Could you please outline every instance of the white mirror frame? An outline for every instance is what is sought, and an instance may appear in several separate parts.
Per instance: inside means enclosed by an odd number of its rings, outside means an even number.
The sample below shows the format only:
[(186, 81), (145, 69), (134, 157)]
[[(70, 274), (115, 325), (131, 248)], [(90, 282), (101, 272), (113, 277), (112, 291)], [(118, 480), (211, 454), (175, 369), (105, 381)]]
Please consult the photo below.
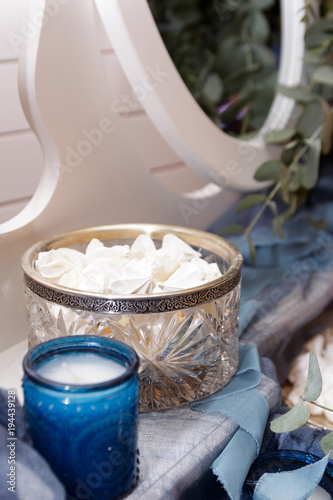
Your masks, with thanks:
[[(280, 147), (266, 145), (262, 138), (264, 132), (270, 129), (283, 129), (291, 118), (294, 101), (277, 93), (262, 129), (254, 139), (243, 141), (232, 137), (221, 130), (206, 116), (187, 89), (164, 45), (149, 7), (147, 0), (95, 0), (98, 11), (117, 56), (134, 90), (140, 88), (144, 81), (146, 89), (150, 82), (147, 80), (147, 71), (155, 71), (160, 77), (160, 85), (152, 86), (142, 102), (142, 106), (156, 127), (176, 154), (191, 168), (204, 178), (219, 185), (242, 191), (252, 191), (263, 187), (263, 183), (258, 183), (253, 177), (255, 171), (261, 163), (269, 159), (279, 157)], [(301, 20), (305, 0), (281, 0), (282, 25), (281, 48), (281, 58), (278, 77), (278, 83), (288, 86), (298, 85), (302, 78), (304, 47), (304, 24)]]

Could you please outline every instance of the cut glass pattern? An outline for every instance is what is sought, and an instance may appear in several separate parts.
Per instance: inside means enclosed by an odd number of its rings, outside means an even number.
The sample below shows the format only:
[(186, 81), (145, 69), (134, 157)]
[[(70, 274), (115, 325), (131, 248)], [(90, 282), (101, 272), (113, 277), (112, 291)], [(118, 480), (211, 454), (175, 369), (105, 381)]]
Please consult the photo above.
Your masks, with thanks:
[(240, 282), (235, 288), (225, 295), (208, 303), (177, 311), (143, 314), (106, 314), (71, 308), (55, 304), (37, 295), (26, 286), (26, 303), (29, 325), (29, 348), (44, 341), (67, 335), (99, 335), (117, 339), (126, 343), (135, 349), (140, 359), (140, 411), (147, 411), (170, 408), (184, 405), (214, 393), (226, 384), (234, 374), (238, 365), (238, 324), (240, 289)]

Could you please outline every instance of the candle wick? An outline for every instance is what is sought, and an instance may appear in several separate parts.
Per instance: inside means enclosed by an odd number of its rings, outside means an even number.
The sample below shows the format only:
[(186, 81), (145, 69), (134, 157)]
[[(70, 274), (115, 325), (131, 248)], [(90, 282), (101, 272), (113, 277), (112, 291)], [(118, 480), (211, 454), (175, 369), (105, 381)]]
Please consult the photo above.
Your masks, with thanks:
[(62, 368), (66, 370), (73, 378), (75, 382), (79, 383), (80, 382), (78, 378), (74, 372), (70, 369), (66, 362), (63, 362), (61, 366), (62, 366)]

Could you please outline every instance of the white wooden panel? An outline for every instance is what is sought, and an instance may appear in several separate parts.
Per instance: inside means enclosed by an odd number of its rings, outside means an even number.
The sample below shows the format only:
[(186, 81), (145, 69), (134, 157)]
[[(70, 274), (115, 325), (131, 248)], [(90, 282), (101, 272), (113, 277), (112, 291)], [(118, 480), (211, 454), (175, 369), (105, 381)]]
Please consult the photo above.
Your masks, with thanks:
[(107, 35), (105, 30), (104, 25), (101, 20), (96, 8), (94, 4), (94, 14), (96, 30), (98, 38), (99, 48), (100, 46), (101, 51), (109, 51), (113, 50), (110, 39)]
[(9, 132), (7, 131), (23, 130), (29, 128), (28, 123), (23, 113), (19, 98), (17, 81), (18, 69), (17, 62), (5, 62), (0, 64), (0, 111), (1, 109), (0, 118), (0, 133)]
[(103, 53), (102, 57), (107, 76), (108, 81), (110, 88), (110, 92), (111, 106), (113, 111), (121, 115), (126, 116), (132, 112), (136, 112), (143, 109), (127, 78), (115, 54), (113, 52), (109, 53)]
[(5, 60), (18, 58), (18, 52), (20, 44), (24, 38), (22, 35), (22, 22), (25, 16), (26, 0), (0, 0), (0, 60)]
[(177, 165), (172, 165), (167, 167), (157, 168), (152, 169), (152, 173), (157, 180), (170, 190), (180, 194), (193, 191), (201, 188), (207, 184), (207, 182), (195, 173), (190, 170), (185, 164), (181, 163)]
[(22, 198), (31, 197), (35, 191), (42, 173), (43, 165), (43, 157), (41, 148), (33, 132), (28, 131), (21, 133), (11, 134), (0, 136), (0, 177), (1, 181), (0, 186), (0, 203)]
[[(11, 203), (0, 204), (0, 223), (4, 222), (15, 216), (17, 214), (26, 206), (29, 201), (29, 198), (23, 200), (15, 201)], [(1, 239), (0, 242), (1, 244)]]
[(179, 164), (180, 160), (165, 141), (150, 120), (145, 114), (133, 116), (123, 120), (123, 124), (139, 155), (143, 162), (149, 169), (157, 167), (175, 164)]

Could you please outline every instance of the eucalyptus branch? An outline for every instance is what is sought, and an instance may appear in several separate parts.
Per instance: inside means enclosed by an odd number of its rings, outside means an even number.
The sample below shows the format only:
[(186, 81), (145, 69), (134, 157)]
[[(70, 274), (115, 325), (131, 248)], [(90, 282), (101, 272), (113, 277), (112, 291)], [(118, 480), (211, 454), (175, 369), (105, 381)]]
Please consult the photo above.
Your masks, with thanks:
[(321, 134), (323, 129), (323, 125), (320, 125), (307, 140), (307, 144), (306, 144), (299, 150), (291, 164), (289, 168), (292, 166), (297, 164), (301, 158), (306, 152), (310, 146)]
[(307, 401), (307, 402), (316, 406), (324, 410), (329, 411), (333, 413), (333, 409), (330, 408), (322, 405), (314, 401)]
[(274, 187), (268, 196), (266, 200), (262, 205), (250, 224), (245, 230), (242, 236), (238, 242), (237, 244), (241, 244), (248, 236), (251, 232), (269, 204), (272, 200), (280, 188), (281, 186), (281, 182), (277, 182)]
[[(308, 422), (311, 412), (308, 404), (312, 404), (325, 410), (332, 411), (333, 410), (315, 402), (319, 397), (322, 391), (322, 377), (317, 357), (314, 352), (310, 352), (309, 361), (309, 368), (303, 396), (297, 404), (291, 408), (288, 412), (272, 421), (271, 420), (270, 426), (271, 430), (276, 433), (280, 433), (289, 432), (295, 430)], [(320, 443), (324, 454), (330, 453), (332, 459), (333, 449), (333, 432), (330, 432), (323, 437)]]
[[(278, 181), (270, 193), (265, 201), (261, 206), (259, 210), (253, 219), (250, 224), (245, 230), (242, 236), (237, 244), (241, 244), (249, 235), (270, 203), (281, 187), (281, 181)], [(313, 141), (318, 138), (322, 131), (322, 125), (320, 125), (314, 132), (308, 140), (308, 143), (306, 144), (298, 151), (289, 168), (290, 170), (295, 165), (297, 165), (299, 161), (306, 152), (310, 146)]]

